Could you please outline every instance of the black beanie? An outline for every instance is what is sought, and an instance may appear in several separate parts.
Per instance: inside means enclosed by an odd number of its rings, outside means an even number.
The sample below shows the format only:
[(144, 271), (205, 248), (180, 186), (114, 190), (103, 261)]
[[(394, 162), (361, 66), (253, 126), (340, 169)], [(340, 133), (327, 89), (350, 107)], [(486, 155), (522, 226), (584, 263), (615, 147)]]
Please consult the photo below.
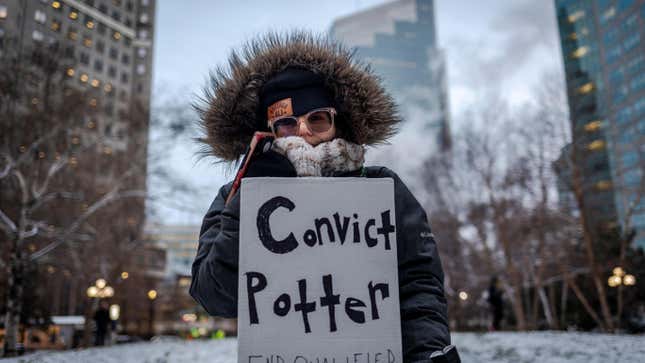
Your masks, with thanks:
[(325, 86), (323, 77), (310, 71), (298, 68), (290, 67), (272, 77), (262, 88), (259, 97), (259, 120), (263, 125), (258, 125), (258, 129), (263, 130), (267, 128), (267, 123), (268, 119), (280, 116), (302, 115), (316, 108), (329, 107), (335, 107), (332, 97)]

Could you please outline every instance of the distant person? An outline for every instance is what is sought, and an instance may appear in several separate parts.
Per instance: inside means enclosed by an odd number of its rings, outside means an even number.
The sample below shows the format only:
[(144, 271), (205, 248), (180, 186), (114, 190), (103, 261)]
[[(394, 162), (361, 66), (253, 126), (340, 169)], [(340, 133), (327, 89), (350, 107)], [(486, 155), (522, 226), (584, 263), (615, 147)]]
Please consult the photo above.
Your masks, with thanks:
[(96, 324), (95, 346), (101, 346), (105, 345), (105, 340), (108, 333), (108, 329), (110, 325), (109, 304), (105, 301), (101, 301), (100, 305), (94, 315), (94, 320)]
[(499, 331), (501, 328), (501, 323), (503, 319), (504, 308), (503, 303), (502, 291), (500, 287), (500, 283), (497, 276), (492, 276), (490, 284), (488, 290), (488, 300), (490, 307), (492, 320), (491, 329), (493, 331)]
[[(272, 142), (248, 166), (245, 177), (342, 177), (389, 178), (393, 179), (396, 210), (398, 264), (403, 356), (405, 362), (437, 362), (456, 363), (460, 361), (457, 350), (451, 345), (443, 283), (443, 272), (436, 243), (423, 208), (397, 175), (385, 167), (364, 167), (364, 146), (385, 143), (395, 132), (400, 121), (392, 99), (368, 68), (353, 60), (351, 52), (327, 39), (300, 32), (286, 35), (269, 34), (258, 39), (229, 61), (231, 72), (213, 73), (212, 90), (207, 93), (201, 115), (206, 141), (213, 155), (227, 161), (239, 160), (257, 131), (271, 133)], [(205, 217), (201, 228), (197, 255), (192, 267), (191, 295), (211, 314), (230, 318), (237, 317), (240, 192), (231, 194), (232, 182), (221, 188)], [(229, 193), (233, 198), (227, 203)]]

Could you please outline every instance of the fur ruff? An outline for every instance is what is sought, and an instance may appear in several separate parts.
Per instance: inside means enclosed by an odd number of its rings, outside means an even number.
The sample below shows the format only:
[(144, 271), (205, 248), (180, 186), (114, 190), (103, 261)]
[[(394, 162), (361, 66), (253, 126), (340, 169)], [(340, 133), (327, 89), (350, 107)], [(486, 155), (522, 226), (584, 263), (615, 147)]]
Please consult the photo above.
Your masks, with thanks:
[(266, 81), (289, 66), (301, 67), (323, 76), (326, 85), (337, 105), (337, 128), (340, 136), (355, 144), (370, 145), (384, 143), (395, 134), (400, 121), (394, 101), (368, 66), (355, 60), (352, 53), (341, 45), (323, 36), (315, 36), (307, 32), (300, 31), (286, 34), (269, 33), (250, 41), (238, 52), (231, 52), (227, 68), (218, 68), (210, 75), (210, 82), (200, 103), (195, 106), (199, 113), (203, 135), (199, 140), (205, 144), (204, 152), (226, 161), (236, 161), (243, 154), (263, 116), (258, 107), (258, 95)]

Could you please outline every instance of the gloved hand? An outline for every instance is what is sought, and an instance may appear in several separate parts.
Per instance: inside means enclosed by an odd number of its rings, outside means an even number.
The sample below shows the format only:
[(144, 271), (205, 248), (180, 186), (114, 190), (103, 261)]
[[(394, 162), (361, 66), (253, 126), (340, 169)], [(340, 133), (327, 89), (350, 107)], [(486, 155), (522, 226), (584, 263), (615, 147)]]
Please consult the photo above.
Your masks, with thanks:
[[(297, 177), (296, 171), (290, 161), (284, 156), (270, 149), (256, 156), (248, 165), (244, 178), (263, 177)], [(231, 199), (226, 204), (224, 212), (232, 212), (234, 216), (239, 216), (239, 190), (237, 190)]]
[(297, 175), (295, 169), (289, 160), (284, 156), (270, 149), (264, 152), (263, 152), (250, 162), (244, 177), (296, 177)]

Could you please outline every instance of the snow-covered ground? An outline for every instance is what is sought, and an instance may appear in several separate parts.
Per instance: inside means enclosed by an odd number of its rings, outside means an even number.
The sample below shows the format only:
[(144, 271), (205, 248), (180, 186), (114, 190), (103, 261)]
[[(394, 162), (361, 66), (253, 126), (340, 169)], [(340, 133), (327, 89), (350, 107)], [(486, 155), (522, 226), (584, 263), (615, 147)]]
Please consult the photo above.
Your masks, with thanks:
[[(557, 363), (564, 362), (587, 363), (645, 363), (645, 336), (609, 335), (577, 333), (547, 332), (533, 333), (490, 333), (486, 334), (464, 333), (453, 333), (453, 343), (459, 347), (463, 363)], [(68, 363), (85, 362), (108, 363), (165, 363), (169, 362), (188, 363), (235, 363), (237, 346), (235, 338), (216, 341), (180, 341), (132, 344), (65, 352), (41, 352), (15, 359), (0, 360), (3, 363)]]

